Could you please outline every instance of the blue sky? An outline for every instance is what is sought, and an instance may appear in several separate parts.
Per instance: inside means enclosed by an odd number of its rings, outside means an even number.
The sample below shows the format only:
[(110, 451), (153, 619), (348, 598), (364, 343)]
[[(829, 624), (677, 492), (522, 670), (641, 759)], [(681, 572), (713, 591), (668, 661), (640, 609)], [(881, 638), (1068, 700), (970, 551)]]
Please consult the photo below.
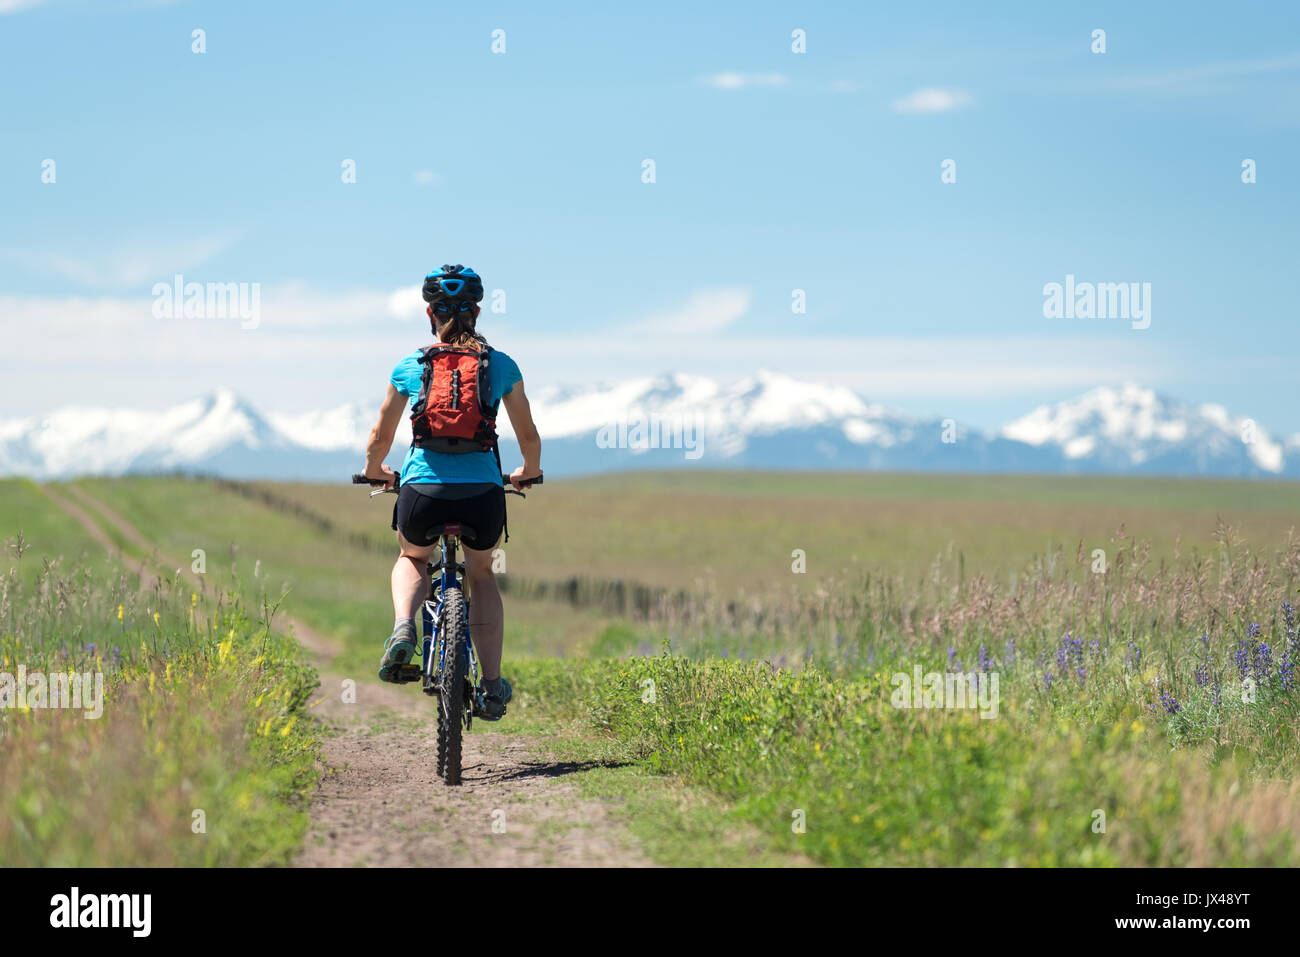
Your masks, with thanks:
[[(677, 370), (732, 380), (762, 367), (846, 385), (873, 399), (986, 427), (1099, 384), (1134, 380), (1191, 401), (1217, 401), (1279, 433), (1299, 432), (1296, 224), (1300, 210), (1300, 15), (1291, 4), (923, 4), (552, 4), (300, 3), (0, 0), (0, 80), (6, 93), (0, 128), (0, 415), (32, 413), (80, 400), (160, 407), (227, 384), (266, 408), (288, 412), (379, 395), (394, 359), (427, 338), (415, 288), (433, 264), (468, 262), (507, 297), (505, 314), (484, 313), (482, 330), (519, 361), (528, 384), (576, 384)], [(1082, 281), (1151, 283), (1151, 327), (1137, 331), (1122, 319), (1044, 319), (1042, 286), (1070, 274)], [(151, 289), (179, 272), (189, 281), (259, 283), (263, 307), (255, 330), (226, 319), (157, 319)], [(807, 313), (791, 313), (793, 289), (806, 290)], [(1257, 162), (1257, 183), (1241, 183), (1243, 159)], [(792, 30), (806, 31), (807, 53), (792, 53)], [(956, 161), (957, 182), (940, 182), (943, 160)], [(206, 31), (206, 53), (192, 53), (192, 30)], [(1106, 53), (1090, 52), (1096, 28), (1106, 30)], [(642, 183), (642, 160), (654, 159), (656, 182)], [(55, 160), (56, 182), (41, 182), (43, 160)], [(356, 183), (340, 181), (346, 159), (356, 161)], [(495, 29), (505, 30), (505, 54), (491, 52)]]

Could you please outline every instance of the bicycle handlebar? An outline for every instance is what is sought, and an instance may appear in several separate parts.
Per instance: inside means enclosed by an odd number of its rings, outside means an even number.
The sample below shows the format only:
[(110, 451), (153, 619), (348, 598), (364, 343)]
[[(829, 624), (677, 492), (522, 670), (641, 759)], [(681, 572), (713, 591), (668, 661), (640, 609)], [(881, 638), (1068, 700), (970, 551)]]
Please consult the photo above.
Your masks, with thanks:
[[(351, 478), (352, 484), (361, 485), (369, 485), (373, 487), (386, 485), (386, 480), (372, 478), (360, 473), (354, 473)], [(539, 472), (537, 477), (520, 480), (520, 487), (527, 488), (537, 485), (543, 484), (543, 473)], [(513, 487), (510, 476), (503, 473), (501, 477), (503, 487)], [(394, 487), (398, 487), (395, 482)]]
[[(520, 479), (520, 487), (527, 488), (537, 485), (543, 484), (543, 473), (539, 471), (537, 477), (526, 479)], [(510, 476), (503, 473), (502, 478), (503, 487), (513, 487)]]

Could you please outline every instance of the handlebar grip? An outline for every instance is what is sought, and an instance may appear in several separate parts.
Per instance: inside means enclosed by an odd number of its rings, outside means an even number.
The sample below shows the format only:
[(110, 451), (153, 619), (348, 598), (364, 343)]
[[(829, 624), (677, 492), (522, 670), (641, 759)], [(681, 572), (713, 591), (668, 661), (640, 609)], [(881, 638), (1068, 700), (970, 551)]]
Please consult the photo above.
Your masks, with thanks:
[[(540, 472), (536, 477), (523, 480), (521, 480), (521, 486), (526, 488), (531, 486), (543, 484), (543, 473)], [(512, 486), (511, 477), (503, 472), (502, 477), (502, 482), (503, 486)]]
[(360, 473), (356, 473), (352, 475), (352, 484), (377, 486), (385, 484), (384, 480), (372, 479)]

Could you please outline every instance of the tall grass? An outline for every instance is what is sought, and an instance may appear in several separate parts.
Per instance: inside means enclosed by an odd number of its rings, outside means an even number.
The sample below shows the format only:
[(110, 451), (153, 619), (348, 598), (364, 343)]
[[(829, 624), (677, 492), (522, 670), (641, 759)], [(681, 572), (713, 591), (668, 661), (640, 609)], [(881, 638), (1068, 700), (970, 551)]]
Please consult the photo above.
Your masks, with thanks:
[(295, 643), (271, 631), (271, 606), (251, 614), (231, 594), (205, 599), (176, 580), (158, 579), (141, 592), (138, 577), (119, 571), (104, 574), (86, 566), (66, 569), (45, 558), (33, 575), (13, 565), (0, 583), (0, 669), (4, 671), (102, 673), (105, 681), (103, 717), (89, 720), (81, 710), (0, 708), (0, 862), (5, 865), (116, 866), (240, 865), (286, 863), (298, 848), (306, 822), (305, 799), (316, 778), (317, 729), (303, 715), (316, 680)]
[[(1117, 538), (1103, 572), (1090, 553), (1053, 551), (1004, 584), (963, 576), (959, 561), (941, 561), (922, 582), (875, 578), (827, 586), (819, 596), (756, 594), (744, 602), (699, 602), (688, 615), (673, 614), (607, 633), (597, 650), (623, 656), (569, 667), (562, 676), (550, 661), (511, 662), (524, 707), (561, 712), (577, 700), (593, 730), (612, 736), (636, 761), (715, 789), (777, 840), (831, 865), (1300, 865), (1300, 697), (1293, 674), (1299, 639), (1293, 599), (1300, 579), (1300, 549), (1294, 541), (1272, 555), (1256, 555), (1224, 528), (1216, 555), (1180, 555), (1175, 562), (1153, 563), (1143, 542)], [(999, 677), (1000, 708), (994, 719), (963, 710), (894, 707), (895, 675), (913, 668)], [(667, 641), (672, 651), (646, 655), (654, 640)]]

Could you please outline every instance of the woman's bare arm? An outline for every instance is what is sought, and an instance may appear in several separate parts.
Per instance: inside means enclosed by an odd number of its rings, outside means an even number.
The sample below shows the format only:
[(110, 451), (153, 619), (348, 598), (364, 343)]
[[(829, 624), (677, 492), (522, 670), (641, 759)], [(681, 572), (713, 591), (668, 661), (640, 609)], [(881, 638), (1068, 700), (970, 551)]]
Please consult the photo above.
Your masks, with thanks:
[(523, 381), (515, 382), (511, 391), (502, 398), (523, 458), (523, 464), (512, 473), (512, 479), (532, 478), (541, 473), (540, 462), (541, 440), (533, 419), (529, 402), (525, 394)]
[(394, 386), (389, 383), (378, 421), (371, 431), (368, 439), (364, 474), (369, 478), (392, 480), (396, 475), (383, 463), (391, 449), (402, 414), (406, 406), (407, 398), (397, 391)]

